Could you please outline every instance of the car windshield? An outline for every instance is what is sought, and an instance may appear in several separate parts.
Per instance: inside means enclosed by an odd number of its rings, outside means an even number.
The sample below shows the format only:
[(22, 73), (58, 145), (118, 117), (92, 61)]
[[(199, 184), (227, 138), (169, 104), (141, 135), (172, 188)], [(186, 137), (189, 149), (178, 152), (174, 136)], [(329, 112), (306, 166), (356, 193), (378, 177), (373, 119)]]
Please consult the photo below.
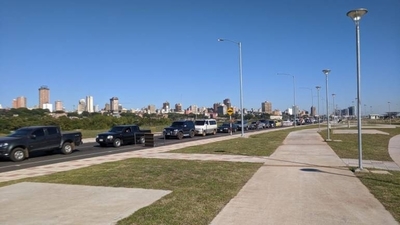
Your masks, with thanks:
[(113, 128), (108, 131), (110, 132), (120, 132), (125, 128), (120, 126), (114, 126), (116, 127), (111, 127)]
[(16, 137), (27, 136), (29, 133), (30, 135), (31, 129), (19, 129), (15, 131), (11, 134), (7, 136), (10, 137)]
[(205, 121), (195, 121), (195, 125), (204, 125), (205, 123)]
[(182, 127), (184, 124), (184, 122), (173, 122), (171, 126), (172, 127)]

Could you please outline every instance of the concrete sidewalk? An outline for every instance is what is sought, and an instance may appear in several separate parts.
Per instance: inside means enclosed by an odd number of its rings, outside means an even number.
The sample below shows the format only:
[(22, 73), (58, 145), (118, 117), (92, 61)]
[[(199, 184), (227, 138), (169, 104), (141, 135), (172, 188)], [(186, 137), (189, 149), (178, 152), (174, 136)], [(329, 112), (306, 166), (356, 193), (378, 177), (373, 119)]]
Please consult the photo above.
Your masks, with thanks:
[(395, 163), (399, 166), (400, 166), (400, 135), (397, 135), (393, 137), (389, 140), (388, 148), (389, 154)]
[(299, 225), (322, 224), (386, 224), (398, 224), (393, 217), (359, 180), (353, 173), (346, 168), (343, 162), (323, 140), (315, 130), (304, 130), (290, 133), (284, 142), (258, 171), (254, 175), (241, 190), (223, 209), (211, 223), (213, 225), (236, 225), (249, 224), (253, 225), (264, 224), (295, 224)]

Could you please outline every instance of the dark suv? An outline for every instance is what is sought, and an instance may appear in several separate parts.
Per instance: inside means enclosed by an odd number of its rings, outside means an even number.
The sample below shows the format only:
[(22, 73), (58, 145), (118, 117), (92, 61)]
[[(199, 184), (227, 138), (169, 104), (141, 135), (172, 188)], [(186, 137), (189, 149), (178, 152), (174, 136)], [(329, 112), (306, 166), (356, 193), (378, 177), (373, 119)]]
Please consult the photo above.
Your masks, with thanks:
[(195, 133), (195, 125), (193, 121), (185, 120), (180, 120), (182, 121), (177, 121), (173, 122), (171, 126), (164, 129), (163, 134), (166, 139), (170, 138), (171, 137), (175, 137), (179, 139), (181, 139), (185, 136), (194, 137)]

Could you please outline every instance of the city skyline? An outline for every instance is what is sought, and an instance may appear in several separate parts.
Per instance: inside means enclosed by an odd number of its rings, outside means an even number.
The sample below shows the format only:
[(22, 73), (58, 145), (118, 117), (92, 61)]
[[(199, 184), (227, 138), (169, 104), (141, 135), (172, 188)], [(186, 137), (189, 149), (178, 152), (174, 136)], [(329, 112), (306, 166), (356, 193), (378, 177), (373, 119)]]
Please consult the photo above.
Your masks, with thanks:
[[(141, 108), (153, 103), (157, 106), (166, 99), (173, 103), (180, 103), (185, 106), (193, 105), (208, 106), (229, 96), (232, 105), (239, 106), (239, 90), (238, 47), (233, 43), (216, 41), (220, 37), (242, 43), (243, 65), (243, 92), (244, 108), (260, 108), (260, 103), (267, 99), (274, 103), (274, 108), (283, 110), (293, 105), (293, 89), (291, 77), (275, 75), (282, 72), (296, 77), (296, 104), (302, 109), (310, 109), (311, 105), (316, 106), (316, 100), (306, 88), (312, 88), (319, 85), (324, 94), (324, 76), (320, 70), (327, 68), (332, 69), (329, 78), (329, 96), (336, 92), (335, 103), (339, 108), (350, 107), (356, 96), (356, 73), (354, 24), (345, 14), (350, 10), (364, 6), (369, 12), (361, 20), (361, 106), (380, 114), (388, 111), (387, 102), (391, 102), (392, 111), (400, 111), (400, 64), (400, 16), (397, 12), (400, 8), (400, 1), (390, 0), (381, 3), (371, 0), (338, 1), (324, 2), (313, 0), (298, 1), (290, 0), (278, 2), (210, 1), (193, 2), (179, 1), (169, 3), (162, 1), (140, 2), (121, 1), (117, 3), (73, 0), (65, 2), (39, 0), (34, 3), (27, 0), (2, 2), (0, 18), (2, 22), (0, 41), (0, 73), (5, 84), (18, 84), (17, 88), (4, 88), (0, 90), (0, 103), (3, 108), (12, 107), (12, 99), (22, 96), (27, 98), (28, 107), (37, 104), (37, 88), (44, 84), (52, 89), (50, 104), (55, 104), (55, 100), (61, 100), (66, 110), (72, 110), (84, 96), (94, 96), (94, 104), (102, 107), (113, 96), (117, 96), (126, 108)], [(321, 96), (320, 107), (322, 112), (324, 103)]]

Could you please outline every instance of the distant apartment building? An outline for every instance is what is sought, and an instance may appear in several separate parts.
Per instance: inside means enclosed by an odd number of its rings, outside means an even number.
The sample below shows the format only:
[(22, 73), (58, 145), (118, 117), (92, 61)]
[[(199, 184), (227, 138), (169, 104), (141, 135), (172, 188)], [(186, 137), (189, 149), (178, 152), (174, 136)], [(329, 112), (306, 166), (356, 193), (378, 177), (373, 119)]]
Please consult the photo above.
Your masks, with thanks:
[(111, 111), (111, 107), (109, 103), (106, 103), (104, 109), (104, 111), (108, 111), (106, 112)]
[(223, 104), (226, 105), (227, 108), (230, 108), (232, 106), (231, 103), (230, 99), (228, 98), (227, 98), (223, 100)]
[(271, 114), (272, 112), (272, 103), (268, 101), (264, 101), (266, 102), (262, 102), (261, 105), (261, 110), (264, 114), (265, 113)]
[(214, 103), (213, 105), (213, 109), (215, 113), (218, 113), (218, 107), (222, 104), (220, 103)]
[(276, 109), (272, 111), (271, 115), (276, 116), (281, 116), (282, 114), (282, 112), (278, 109)]
[[(119, 108), (119, 99), (116, 97), (112, 97), (110, 100), (110, 111), (113, 113), (118, 113), (120, 111)], [(122, 105), (121, 108), (122, 110)]]
[(155, 105), (148, 105), (147, 110), (149, 114), (153, 114), (156, 113), (156, 109)]
[(167, 100), (165, 103), (164, 101), (162, 108), (164, 111), (168, 113), (169, 112), (171, 108), (170, 109), (170, 104)]
[(223, 115), (227, 114), (227, 106), (223, 104), (220, 104), (218, 107), (217, 113), (219, 114), (217, 115)]
[(46, 104), (50, 103), (50, 89), (46, 86), (41, 86), (39, 89), (39, 108), (44, 108), (43, 105)]
[(190, 113), (197, 114), (198, 114), (198, 109), (197, 105), (191, 105), (189, 108), (189, 110), (192, 112)]
[(183, 111), (182, 108), (182, 104), (181, 103), (177, 103), (176, 105), (175, 103), (175, 112), (182, 112)]
[(26, 97), (22, 96), (19, 97), (15, 98), (17, 99), (13, 99), (12, 104), (12, 108), (27, 108), (27, 102)]
[(53, 112), (53, 105), (49, 103), (45, 103), (44, 105), (43, 103), (43, 109), (47, 109), (50, 111), (48, 112)]
[(80, 99), (78, 104), (77, 113), (80, 114), (84, 111), (86, 110), (86, 103), (85, 99)]
[(310, 109), (310, 116), (315, 116), (316, 114), (316, 107), (312, 106)]
[(56, 101), (55, 102), (55, 109), (56, 113), (58, 111), (63, 111), (64, 109), (63, 110), (63, 105), (62, 101), (58, 100)]
[(86, 110), (84, 110), (90, 113), (94, 112), (93, 96), (86, 96)]

